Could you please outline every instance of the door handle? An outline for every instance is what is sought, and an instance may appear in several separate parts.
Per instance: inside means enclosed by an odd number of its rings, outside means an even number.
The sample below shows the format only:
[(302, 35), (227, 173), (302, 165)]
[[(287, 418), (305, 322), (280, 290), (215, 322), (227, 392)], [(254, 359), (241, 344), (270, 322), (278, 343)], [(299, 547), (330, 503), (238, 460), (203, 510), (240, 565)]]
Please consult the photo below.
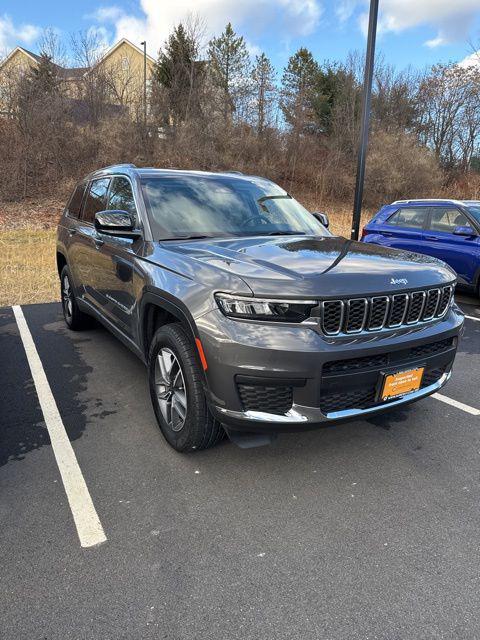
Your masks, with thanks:
[(97, 249), (98, 249), (104, 244), (104, 240), (100, 238), (94, 238), (94, 243)]
[(68, 231), (70, 237), (74, 236), (77, 232), (78, 231), (74, 228), (72, 228)]
[(439, 239), (439, 238), (434, 236), (426, 235), (425, 238), (426, 240), (431, 241), (438, 241)]

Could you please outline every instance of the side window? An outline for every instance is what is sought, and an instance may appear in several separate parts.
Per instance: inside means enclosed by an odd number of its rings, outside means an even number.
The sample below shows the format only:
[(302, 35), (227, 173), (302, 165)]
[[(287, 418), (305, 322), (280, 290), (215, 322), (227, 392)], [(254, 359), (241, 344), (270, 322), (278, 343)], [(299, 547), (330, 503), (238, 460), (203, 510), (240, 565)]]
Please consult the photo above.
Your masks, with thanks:
[(106, 209), (107, 194), (110, 178), (103, 178), (92, 181), (86, 199), (82, 217), (85, 221), (93, 223), (95, 215), (98, 212)]
[(114, 177), (110, 187), (107, 210), (121, 210), (126, 211), (132, 215), (133, 215), (137, 221), (136, 209), (131, 184), (127, 178), (123, 177)]
[(459, 226), (470, 226), (470, 223), (466, 216), (456, 208), (452, 207), (436, 207), (432, 209), (432, 214), (430, 224), (430, 229), (436, 231), (448, 233), (453, 233), (454, 229)]
[(80, 183), (75, 189), (66, 208), (66, 212), (69, 216), (78, 218), (80, 214), (82, 202), (86, 187), (85, 183)]
[(387, 222), (388, 225), (418, 229), (422, 229), (425, 221), (428, 209), (425, 207), (410, 207), (406, 208), (401, 208), (390, 217)]

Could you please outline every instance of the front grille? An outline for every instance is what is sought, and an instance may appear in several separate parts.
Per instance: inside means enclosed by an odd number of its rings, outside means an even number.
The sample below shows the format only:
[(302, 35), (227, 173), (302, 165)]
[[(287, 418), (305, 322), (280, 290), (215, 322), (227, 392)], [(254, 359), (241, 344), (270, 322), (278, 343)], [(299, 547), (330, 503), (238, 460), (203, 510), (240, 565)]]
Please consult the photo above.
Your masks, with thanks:
[(342, 373), (347, 373), (371, 370), (394, 365), (396, 363), (400, 364), (404, 361), (412, 361), (413, 359), (431, 356), (439, 354), (449, 349), (454, 345), (454, 338), (448, 338), (443, 340), (422, 344), (397, 353), (393, 352), (354, 358), (326, 362), (323, 366), (323, 375)]
[(293, 401), (293, 390), (292, 386), (276, 386), (252, 385), (238, 382), (237, 386), (242, 404), (245, 411), (260, 411), (274, 414), (283, 415), (291, 409)]
[(321, 303), (321, 328), (326, 335), (351, 334), (366, 331), (376, 331), (386, 328), (393, 328), (415, 324), (442, 317), (447, 312), (453, 293), (453, 286), (449, 285), (444, 287), (399, 294), (361, 298), (326, 300)]
[(328, 362), (323, 365), (323, 374), (336, 373), (347, 373), (365, 369), (378, 368), (388, 366), (388, 354), (381, 354), (377, 355)]
[(452, 347), (454, 342), (454, 338), (448, 338), (446, 339), (417, 346), (410, 349), (410, 353), (412, 357), (424, 357), (438, 354)]
[[(343, 392), (323, 392), (320, 401), (320, 407), (323, 414), (327, 414), (338, 411), (342, 411), (351, 409), (362, 410), (370, 408), (379, 405), (384, 405), (388, 403), (377, 401), (377, 386), (375, 385), (361, 387)], [(422, 379), (421, 390), (438, 382), (445, 372), (446, 366), (425, 371)]]

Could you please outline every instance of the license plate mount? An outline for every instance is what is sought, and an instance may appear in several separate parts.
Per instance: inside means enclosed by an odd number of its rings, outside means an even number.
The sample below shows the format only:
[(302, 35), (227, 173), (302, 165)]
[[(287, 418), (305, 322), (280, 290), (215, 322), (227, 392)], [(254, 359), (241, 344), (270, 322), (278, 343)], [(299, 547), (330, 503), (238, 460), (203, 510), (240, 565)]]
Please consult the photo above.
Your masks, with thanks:
[(419, 390), (422, 382), (425, 366), (418, 366), (413, 368), (400, 370), (395, 372), (383, 373), (383, 378), (381, 385), (380, 400), (384, 402), (404, 396)]

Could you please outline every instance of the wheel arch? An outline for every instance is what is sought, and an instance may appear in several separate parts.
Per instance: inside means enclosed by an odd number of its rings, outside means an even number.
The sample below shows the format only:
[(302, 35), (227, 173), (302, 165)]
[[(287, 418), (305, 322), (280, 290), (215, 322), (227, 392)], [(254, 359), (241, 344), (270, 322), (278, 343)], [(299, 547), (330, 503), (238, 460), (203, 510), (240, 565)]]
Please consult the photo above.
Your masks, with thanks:
[(63, 252), (62, 252), (58, 250), (56, 252), (56, 261), (59, 278), (63, 269), (67, 264), (67, 261), (65, 256)]
[(140, 337), (142, 353), (147, 361), (151, 341), (156, 330), (162, 326), (174, 322), (179, 322), (191, 338), (193, 343), (198, 336), (194, 320), (186, 306), (176, 300), (169, 298), (167, 294), (163, 295), (159, 293), (148, 292), (143, 295), (140, 307), (140, 327), (141, 333)]

